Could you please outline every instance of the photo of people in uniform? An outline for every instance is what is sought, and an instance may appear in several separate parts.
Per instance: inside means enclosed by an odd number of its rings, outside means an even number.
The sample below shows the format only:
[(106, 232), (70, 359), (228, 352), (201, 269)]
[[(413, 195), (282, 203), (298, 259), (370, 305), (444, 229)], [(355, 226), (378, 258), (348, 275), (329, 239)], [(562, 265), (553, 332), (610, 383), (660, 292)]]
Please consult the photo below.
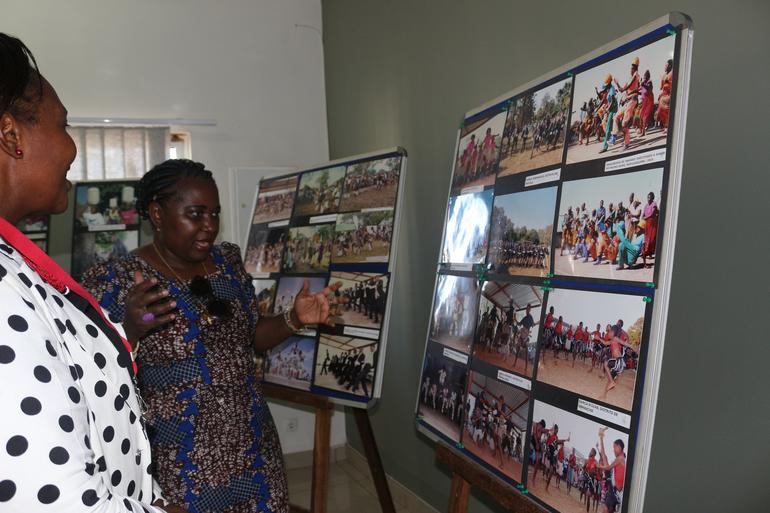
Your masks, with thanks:
[(342, 214), (338, 214), (334, 237), (334, 244), (333, 253), (331, 258), (334, 263), (383, 262), (388, 262), (393, 231), (394, 213), (392, 209), (379, 210)]
[(439, 276), (434, 299), (432, 316), (429, 335), (430, 339), (467, 354), (470, 352), (473, 337), (474, 323), (478, 306), (478, 281), (474, 278), (443, 274)]
[(504, 125), (507, 111), (502, 108), (490, 114), (466, 122), (461, 129), (456, 156), (452, 181), (452, 195), (459, 194), (463, 189), (471, 187), (481, 187), (493, 185), (495, 181)]
[(538, 380), (590, 398), (599, 400), (628, 411), (632, 409), (643, 332), (646, 303), (639, 296), (561, 289), (555, 289), (548, 294), (547, 311), (540, 340), (540, 354)]
[(330, 263), (332, 246), (332, 241), (334, 234), (334, 223), (323, 224), (289, 228), (288, 233), (288, 238), (286, 243), (283, 264), (283, 271), (287, 273), (318, 273), (327, 271)]
[(303, 173), (301, 176), (297, 193), (294, 217), (301, 216), (310, 216), (337, 212), (341, 197), (345, 171), (345, 166), (339, 166)]
[(486, 281), (483, 286), (479, 303), (479, 312), (473, 348), (473, 356), (505, 370), (530, 378), (533, 374), (536, 354), (536, 343), (542, 311), (543, 293), (539, 286), (491, 281)]
[(530, 396), (530, 392), (486, 376), (477, 372), (471, 372), (466, 400), (466, 414), (462, 441), (465, 448), (478, 457), (493, 469), (518, 482), (522, 482), (522, 470), (526, 452), (525, 448)]
[(666, 146), (673, 81), (674, 66), (673, 62), (675, 37), (671, 35), (579, 74), (575, 78), (575, 92), (571, 112), (566, 163), (573, 163), (605, 157), (621, 156), (626, 153)]
[(490, 190), (450, 197), (444, 239), (442, 244), (441, 263), (483, 263), (486, 257), (489, 241), (489, 234), (490, 216), (492, 211), (493, 195), (494, 191)]
[(509, 109), (503, 134), (503, 139), (498, 176), (502, 177), (560, 163), (562, 159), (572, 88), (572, 79), (560, 81), (540, 89), (517, 96), (513, 101)]
[(466, 376), (467, 370), (466, 365), (447, 355), (447, 348), (440, 345), (429, 343), (426, 352), (420, 384), (418, 403), (418, 415), (422, 417), (423, 421), (455, 442), (460, 442), (461, 428), (465, 403), (463, 399), (466, 389)]
[(338, 299), (343, 298), (348, 302), (331, 305), (330, 318), (335, 324), (368, 328), (379, 330), (384, 320), (385, 311), (387, 300), (387, 293), (389, 278), (388, 274), (373, 273), (336, 271), (331, 273), (330, 283), (343, 283), (334, 293)]
[(260, 184), (252, 222), (252, 224), (268, 223), (269, 222), (290, 218), (294, 204), (298, 180), (298, 175), (262, 180)]
[(349, 166), (345, 176), (343, 194), (339, 210), (343, 212), (374, 208), (391, 208), (395, 206), (398, 189), (401, 165), (401, 157), (390, 157), (388, 158), (358, 163)]
[(515, 275), (538, 276), (542, 277), (550, 273), (552, 239), (553, 235), (553, 221), (556, 205), (557, 187), (548, 187), (499, 196), (495, 197), (491, 227), (491, 241), (488, 261), (495, 273)]
[(372, 397), (378, 345), (379, 341), (352, 337), (321, 334), (319, 342), (315, 371), (314, 385), (325, 388), (368, 398)]
[(244, 266), (249, 274), (272, 273), (280, 272), (283, 254), (287, 237), (287, 229), (254, 229), (250, 230), (244, 261)]
[(533, 408), (533, 419), (528, 453), (529, 462), (527, 487), (531, 496), (538, 498), (560, 513), (581, 513), (586, 512), (617, 513), (621, 511), (626, 487), (626, 453), (628, 445), (628, 435), (605, 425), (568, 412), (543, 402), (535, 400)]
[(316, 346), (315, 338), (299, 336), (291, 336), (283, 342), (267, 352), (265, 359), (264, 381), (304, 390), (310, 390)]

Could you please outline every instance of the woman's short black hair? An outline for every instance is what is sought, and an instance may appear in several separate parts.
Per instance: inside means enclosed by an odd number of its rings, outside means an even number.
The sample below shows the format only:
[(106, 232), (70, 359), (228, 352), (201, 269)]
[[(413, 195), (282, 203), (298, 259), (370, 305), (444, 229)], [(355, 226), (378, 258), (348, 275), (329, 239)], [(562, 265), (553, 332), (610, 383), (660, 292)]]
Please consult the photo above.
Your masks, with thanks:
[(149, 219), (149, 204), (154, 201), (163, 203), (179, 192), (176, 183), (185, 178), (194, 178), (208, 181), (216, 188), (216, 183), (211, 172), (205, 168), (204, 164), (187, 159), (170, 159), (155, 166), (142, 177), (138, 184), (137, 199), (137, 212), (145, 219)]
[(36, 121), (37, 107), (43, 95), (43, 81), (34, 56), (22, 41), (14, 37), (0, 32), (0, 114), (7, 112), (24, 121), (31, 122)]

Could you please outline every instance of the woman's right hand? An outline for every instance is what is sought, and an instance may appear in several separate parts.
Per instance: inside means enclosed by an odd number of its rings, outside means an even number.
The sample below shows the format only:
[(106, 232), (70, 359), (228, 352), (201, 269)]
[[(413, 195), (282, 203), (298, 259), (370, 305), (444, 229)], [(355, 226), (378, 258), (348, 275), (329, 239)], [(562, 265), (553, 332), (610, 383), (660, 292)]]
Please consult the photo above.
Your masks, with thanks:
[(157, 279), (153, 277), (146, 279), (140, 271), (136, 271), (134, 275), (134, 285), (129, 291), (125, 298), (125, 313), (123, 325), (128, 340), (135, 346), (136, 342), (149, 331), (173, 321), (176, 317), (176, 303), (173, 299), (169, 300), (169, 290), (159, 288)]

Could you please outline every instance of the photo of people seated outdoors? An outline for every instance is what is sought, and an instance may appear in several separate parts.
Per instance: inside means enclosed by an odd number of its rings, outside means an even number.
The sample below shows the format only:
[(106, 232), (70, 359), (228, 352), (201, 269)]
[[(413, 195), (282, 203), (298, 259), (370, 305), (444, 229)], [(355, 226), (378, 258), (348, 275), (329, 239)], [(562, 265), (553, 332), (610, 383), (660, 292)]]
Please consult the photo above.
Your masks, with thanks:
[(347, 169), (344, 182), (344, 190), (339, 211), (344, 212), (375, 208), (391, 208), (395, 206), (400, 174), (401, 157), (390, 157), (385, 159), (363, 162), (351, 165)]
[(276, 280), (264, 279), (257, 279), (253, 281), (257, 301), (258, 311), (261, 316), (264, 316), (272, 313), (274, 303), (277, 284)]
[(490, 234), (491, 241), (488, 261), (495, 273), (515, 275), (538, 276), (545, 276), (550, 273), (551, 251), (553, 232), (553, 221), (556, 204), (557, 187), (549, 187), (495, 197)]
[(111, 260), (127, 256), (132, 251), (139, 247), (139, 231), (134, 229), (129, 231), (104, 231), (75, 233), (73, 243), (72, 276), (78, 278), (92, 266)]
[(479, 313), (473, 348), (473, 356), (505, 370), (532, 378), (536, 352), (536, 342), (541, 315), (542, 291), (538, 286), (489, 281), (484, 283), (479, 304)]
[(539, 343), (541, 347), (537, 380), (630, 411), (632, 407), (642, 338), (646, 304), (640, 296), (561, 289), (555, 289), (548, 294), (547, 311)]
[(628, 435), (599, 423), (595, 422), (540, 401), (534, 401), (533, 420), (529, 448), (529, 459), (527, 487), (531, 496), (538, 498), (560, 513), (579, 513), (588, 512), (621, 513), (625, 487)]
[(502, 177), (560, 163), (562, 159), (572, 88), (572, 79), (560, 81), (538, 90), (526, 93), (515, 98), (509, 109), (504, 131), (498, 176)]
[(489, 234), (490, 216), (492, 209), (494, 191), (490, 189), (485, 191), (450, 197), (445, 231), (441, 254), (441, 263), (468, 264), (483, 263), (486, 257), (489, 240)]
[(430, 339), (467, 354), (470, 354), (474, 328), (474, 324), (478, 307), (478, 281), (474, 278), (442, 274), (438, 281), (433, 306), (433, 311), (429, 335)]
[(619, 175), (563, 182), (559, 209), (558, 228), (554, 251), (554, 274), (642, 282), (652, 282), (656, 260), (657, 237), (663, 169), (652, 169)]
[(283, 263), (283, 271), (289, 273), (311, 273), (326, 272), (330, 262), (334, 232), (334, 223), (289, 228)]
[(309, 293), (314, 294), (322, 291), (326, 286), (327, 280), (325, 276), (309, 277), (281, 276), (279, 280), (274, 302), (274, 314), (281, 314), (292, 307), (296, 296), (301, 290), (306, 279), (309, 283)]
[(463, 189), (473, 187), (483, 187), (495, 184), (496, 173), (503, 131), (507, 111), (502, 109), (465, 123), (461, 129), (453, 173), (451, 194), (455, 195), (460, 193)]
[(522, 482), (522, 474), (530, 394), (526, 391), (475, 372), (471, 372), (466, 404), (465, 430), (463, 436), (463, 444), (465, 448), (478, 457), (495, 470), (518, 482)]
[(307, 172), (301, 175), (297, 193), (294, 217), (301, 216), (308, 216), (333, 213), (337, 212), (341, 196), (345, 170), (344, 165), (320, 170)]
[(75, 185), (75, 228), (80, 229), (90, 229), (112, 225), (122, 225), (131, 226), (139, 224), (139, 217), (136, 207), (136, 182), (108, 182), (100, 183), (83, 183)]
[(566, 162), (573, 163), (610, 156), (619, 156), (630, 152), (665, 146), (667, 137), (674, 69), (673, 59), (675, 38), (671, 35), (579, 74), (575, 78), (575, 91), (570, 121)]
[(287, 229), (256, 229), (252, 228), (250, 231), (244, 261), (244, 266), (249, 274), (270, 273), (280, 272), (283, 254), (287, 236)]
[(384, 319), (387, 297), (387, 290), (389, 278), (387, 274), (354, 272), (331, 272), (330, 283), (343, 283), (334, 293), (338, 298), (345, 298), (348, 302), (341, 304), (331, 304), (330, 309), (330, 320), (337, 324), (375, 329), (379, 330)]
[(387, 262), (389, 258), (394, 218), (392, 209), (381, 210), (342, 214), (338, 214), (334, 238), (334, 248), (332, 258), (333, 263)]
[(290, 218), (294, 204), (298, 180), (298, 175), (293, 176), (261, 180), (259, 187), (258, 194), (253, 217), (252, 224), (268, 223), (269, 222)]
[(466, 387), (466, 366), (444, 355), (444, 349), (441, 345), (429, 343), (426, 351), (419, 393), (418, 415), (422, 416), (422, 420), (455, 442), (459, 443), (464, 404), (463, 397)]
[(265, 360), (264, 380), (272, 383), (305, 390), (309, 390), (311, 385), (316, 343), (314, 338), (298, 336), (291, 336), (282, 343), (268, 351)]
[(336, 336), (321, 334), (318, 349), (318, 357), (316, 363), (314, 385), (320, 387), (370, 398), (373, 393), (374, 379), (378, 341), (344, 336)]

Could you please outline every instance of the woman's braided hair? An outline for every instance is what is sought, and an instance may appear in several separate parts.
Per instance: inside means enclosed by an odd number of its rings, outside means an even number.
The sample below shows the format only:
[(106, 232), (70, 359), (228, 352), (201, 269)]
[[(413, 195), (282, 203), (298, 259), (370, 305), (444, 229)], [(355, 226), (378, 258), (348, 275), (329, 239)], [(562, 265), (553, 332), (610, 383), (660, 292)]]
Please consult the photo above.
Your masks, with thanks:
[(142, 177), (138, 185), (136, 209), (142, 218), (149, 219), (149, 204), (154, 201), (162, 204), (180, 191), (176, 186), (181, 179), (192, 178), (209, 181), (216, 189), (216, 183), (211, 172), (205, 168), (204, 164), (187, 159), (170, 159), (155, 166)]
[(36, 122), (37, 107), (43, 96), (43, 80), (40, 74), (34, 57), (30, 50), (19, 39), (0, 32), (0, 114), (8, 112), (21, 120), (32, 123)]

